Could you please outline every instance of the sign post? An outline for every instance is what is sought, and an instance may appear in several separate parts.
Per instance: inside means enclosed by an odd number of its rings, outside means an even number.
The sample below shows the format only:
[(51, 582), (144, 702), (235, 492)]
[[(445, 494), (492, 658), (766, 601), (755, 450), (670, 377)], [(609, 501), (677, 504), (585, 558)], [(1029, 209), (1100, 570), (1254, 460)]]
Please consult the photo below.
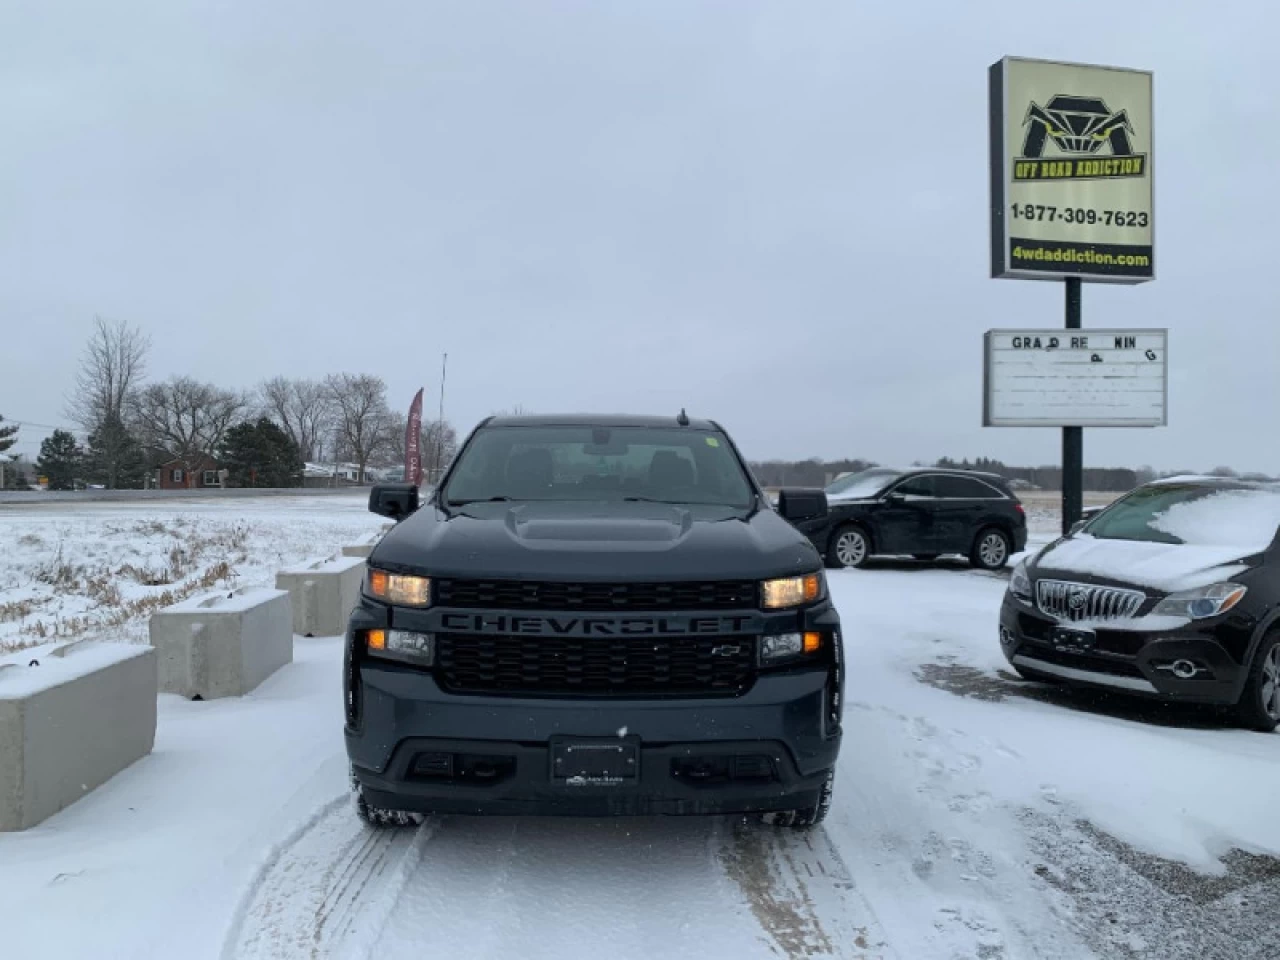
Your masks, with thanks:
[[(1155, 279), (1152, 74), (1146, 71), (1006, 57), (989, 68), (989, 114), (991, 209), (991, 277), (1065, 281), (1065, 330), (1081, 330), (1081, 281), (1133, 284)], [(1063, 423), (1063, 530), (1068, 530), (1081, 516), (1083, 485), (1083, 423)]]

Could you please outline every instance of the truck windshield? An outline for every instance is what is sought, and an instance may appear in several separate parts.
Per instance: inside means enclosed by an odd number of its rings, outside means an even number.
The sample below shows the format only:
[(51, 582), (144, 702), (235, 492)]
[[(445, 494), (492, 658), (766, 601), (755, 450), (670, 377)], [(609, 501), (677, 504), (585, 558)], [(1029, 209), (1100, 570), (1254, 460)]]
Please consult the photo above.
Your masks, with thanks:
[(755, 491), (723, 433), (686, 428), (562, 426), (528, 426), (483, 427), (467, 444), (443, 492), (444, 502), (453, 505), (489, 500), (549, 501), (553, 500), (614, 501), (636, 500), (683, 504), (708, 504), (748, 508), (754, 501)]

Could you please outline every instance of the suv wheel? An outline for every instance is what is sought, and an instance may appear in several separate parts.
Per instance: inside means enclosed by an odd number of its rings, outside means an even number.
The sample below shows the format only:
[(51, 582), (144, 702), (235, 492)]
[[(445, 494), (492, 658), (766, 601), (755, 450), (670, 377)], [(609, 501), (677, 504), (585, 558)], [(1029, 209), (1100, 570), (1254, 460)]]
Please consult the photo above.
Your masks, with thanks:
[(351, 776), (351, 786), (356, 814), (361, 821), (370, 828), (381, 829), (415, 826), (421, 823), (423, 819), (422, 815), (404, 811), (387, 809), (370, 805), (367, 801), (362, 787), (352, 771)]
[(1238, 721), (1243, 726), (1262, 732), (1272, 732), (1280, 723), (1280, 629), (1274, 629), (1263, 638), (1256, 653), (1240, 700), (1236, 709)]
[(996, 528), (985, 528), (976, 536), (969, 560), (973, 566), (982, 569), (992, 571), (1001, 569), (1007, 564), (1011, 551), (1012, 544), (1008, 536), (1002, 531)]
[(816, 805), (794, 810), (770, 812), (760, 815), (760, 822), (771, 826), (786, 827), (799, 830), (806, 830), (818, 825), (824, 821), (831, 805), (834, 785), (834, 768), (828, 772), (823, 784)]
[(856, 525), (847, 525), (837, 530), (831, 539), (828, 549), (828, 560), (833, 567), (851, 567), (856, 568), (864, 566), (870, 555), (870, 542), (864, 530)]

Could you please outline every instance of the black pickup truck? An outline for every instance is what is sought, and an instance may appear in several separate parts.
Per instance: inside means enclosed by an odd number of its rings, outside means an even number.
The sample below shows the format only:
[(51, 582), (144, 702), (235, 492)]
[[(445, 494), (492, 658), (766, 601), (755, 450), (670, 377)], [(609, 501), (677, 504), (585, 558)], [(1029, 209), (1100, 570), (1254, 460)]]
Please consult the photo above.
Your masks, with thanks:
[(361, 601), (351, 615), (344, 666), (345, 732), (357, 812), (372, 827), (413, 823), (423, 814), (754, 814), (771, 823), (805, 828), (823, 820), (830, 801), (842, 731), (842, 637), (816, 548), (789, 522), (822, 517), (827, 505), (822, 491), (781, 491), (776, 509), (755, 481), (730, 438), (715, 422), (693, 420), (679, 418), (574, 416), (500, 417), (485, 420), (471, 433), (446, 475), (421, 505), (416, 487), (390, 484), (373, 488), (369, 509), (399, 521), (372, 552)]

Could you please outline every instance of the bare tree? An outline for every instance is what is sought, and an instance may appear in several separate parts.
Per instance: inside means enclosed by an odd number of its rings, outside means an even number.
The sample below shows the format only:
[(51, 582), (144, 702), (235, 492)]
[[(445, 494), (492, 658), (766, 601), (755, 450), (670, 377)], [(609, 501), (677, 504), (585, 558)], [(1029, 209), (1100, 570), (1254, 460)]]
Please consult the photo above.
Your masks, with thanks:
[[(447, 421), (432, 420), (422, 422), (420, 447), (424, 476), (428, 478), (438, 477), (443, 467), (448, 464), (456, 452), (458, 444), (456, 429)], [(391, 412), (384, 429), (385, 439), (378, 452), (387, 463), (397, 466), (404, 465), (407, 423), (407, 418), (403, 413)]]
[(150, 340), (142, 331), (122, 321), (110, 322), (95, 316), (94, 327), (82, 356), (74, 393), (66, 402), (65, 415), (88, 433), (103, 438), (97, 453), (105, 485), (114, 489), (118, 484), (123, 463), (137, 452), (124, 427), (129, 399), (140, 385), (145, 372)]
[(295, 443), (306, 461), (318, 459), (325, 436), (333, 428), (333, 407), (330, 394), (323, 383), (304, 379), (292, 380), (279, 376), (263, 383), (258, 390), (259, 401), (264, 413), (276, 421)]
[(386, 403), (386, 384), (380, 377), (364, 374), (355, 375), (346, 373), (327, 376), (323, 384), (333, 409), (336, 446), (356, 463), (358, 470), (358, 481), (364, 483), (366, 467), (386, 443), (394, 418)]
[(185, 465), (188, 477), (205, 456), (213, 456), (230, 426), (247, 411), (248, 403), (244, 395), (185, 377), (176, 376), (165, 382), (151, 385), (137, 392), (129, 405), (133, 419), (147, 444), (168, 454)]

